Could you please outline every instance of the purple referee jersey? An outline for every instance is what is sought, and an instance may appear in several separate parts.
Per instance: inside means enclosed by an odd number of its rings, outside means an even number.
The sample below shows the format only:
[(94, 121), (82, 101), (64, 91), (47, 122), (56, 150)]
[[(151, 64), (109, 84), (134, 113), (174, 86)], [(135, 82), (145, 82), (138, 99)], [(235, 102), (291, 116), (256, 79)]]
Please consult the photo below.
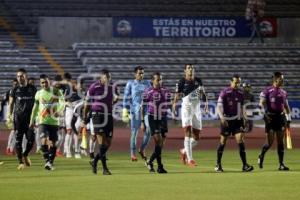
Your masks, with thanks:
[(91, 104), (91, 110), (96, 112), (107, 113), (112, 113), (112, 110), (114, 93), (117, 94), (117, 88), (113, 86), (114, 85), (110, 83), (106, 85), (102, 84), (98, 81), (97, 81), (90, 86), (87, 93), (87, 99)]
[(240, 109), (240, 112), (243, 110), (241, 109), (244, 103), (244, 98), (243, 91), (239, 89), (235, 89), (231, 87), (228, 87), (221, 91), (221, 92), (218, 99), (218, 104), (222, 104), (223, 106), (223, 111), (225, 116), (237, 116), (238, 114), (242, 114), (242, 113), (238, 113), (238, 109)]
[(262, 91), (260, 95), (260, 98), (262, 98), (266, 100), (266, 109), (268, 112), (275, 113), (282, 113), (284, 110), (284, 104), (286, 103), (287, 99), (287, 92), (284, 90), (283, 89), (272, 86), (269, 86)]
[(143, 97), (143, 101), (147, 106), (147, 112), (148, 114), (161, 117), (166, 115), (168, 107), (169, 107), (171, 100), (171, 94), (169, 90), (163, 87), (158, 88), (150, 87), (144, 91)]

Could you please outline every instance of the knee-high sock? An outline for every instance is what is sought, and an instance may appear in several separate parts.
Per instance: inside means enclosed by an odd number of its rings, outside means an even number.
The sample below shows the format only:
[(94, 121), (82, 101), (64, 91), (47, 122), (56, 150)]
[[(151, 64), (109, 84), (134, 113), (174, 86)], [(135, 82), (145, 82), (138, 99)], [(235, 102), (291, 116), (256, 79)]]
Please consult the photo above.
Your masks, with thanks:
[(41, 149), (41, 141), (39, 131), (37, 131), (36, 130), (35, 135), (36, 149), (37, 151)]
[(64, 151), (65, 153), (70, 154), (71, 152), (72, 137), (71, 134), (66, 134), (65, 138), (64, 147)]
[(56, 154), (57, 147), (55, 146), (51, 146), (49, 149), (49, 160), (51, 163), (52, 164), (53, 164)]
[(260, 155), (264, 157), (265, 153), (269, 150), (270, 146), (268, 144), (264, 144), (263, 148), (262, 146), (261, 154)]
[(185, 137), (184, 142), (184, 149), (187, 156), (188, 161), (192, 160), (193, 159), (192, 154), (192, 149), (190, 139), (192, 138), (188, 137)]
[(131, 155), (135, 155), (136, 154), (136, 150), (137, 136), (138, 130), (135, 130), (135, 129), (131, 131), (130, 144)]
[(23, 158), (22, 140), (23, 142), (23, 134), (18, 133), (18, 131), (16, 131), (16, 150), (17, 156), (19, 163), (23, 163), (22, 156)]
[(221, 164), (221, 162), (224, 150), (225, 146), (224, 144), (219, 144), (217, 151), (217, 164)]
[(278, 144), (277, 149), (278, 156), (279, 160), (279, 164), (283, 164), (284, 154), (284, 145), (282, 144)]
[(73, 134), (74, 144), (74, 149), (75, 153), (80, 153), (80, 146), (78, 136), (79, 135)]
[(16, 141), (15, 134), (16, 133), (12, 130), (11, 129), (8, 139), (7, 149), (11, 150), (9, 151), (12, 152), (13, 152), (15, 145)]
[(197, 146), (198, 142), (198, 141), (193, 138), (190, 139), (191, 145), (191, 147), (192, 149)]
[(90, 158), (93, 159), (94, 159), (95, 155), (94, 154), (96, 142), (94, 141), (92, 137), (90, 137), (89, 142), (89, 150)]
[(102, 144), (100, 145), (99, 146), (99, 152), (95, 158), (95, 162), (98, 162), (99, 158), (100, 159), (102, 163), (103, 169), (107, 169), (106, 160), (106, 156), (105, 156), (108, 149), (108, 147), (106, 145)]
[(149, 162), (152, 163), (153, 163), (154, 160), (158, 158), (161, 154), (161, 146), (159, 145), (155, 145), (155, 147), (154, 151), (151, 156)]
[(27, 139), (25, 135), (26, 134), (23, 135), (22, 148), (23, 152), (22, 152), (23, 154), (26, 148), (27, 143)]
[(245, 146), (243, 142), (241, 143), (239, 143), (239, 151), (240, 157), (244, 166), (245, 165), (247, 164), (246, 159), (246, 157)]
[(61, 147), (64, 141), (64, 134), (62, 130), (60, 129), (58, 132), (58, 138), (57, 145), (57, 149), (61, 150)]
[(29, 132), (28, 130), (26, 134), (27, 142), (26, 147), (24, 152), (23, 155), (27, 157), (29, 153), (32, 149), (34, 144), (35, 138), (35, 132), (33, 130), (29, 130)]
[(43, 153), (43, 157), (46, 163), (47, 162), (49, 161), (49, 150), (48, 145), (41, 145), (41, 149)]

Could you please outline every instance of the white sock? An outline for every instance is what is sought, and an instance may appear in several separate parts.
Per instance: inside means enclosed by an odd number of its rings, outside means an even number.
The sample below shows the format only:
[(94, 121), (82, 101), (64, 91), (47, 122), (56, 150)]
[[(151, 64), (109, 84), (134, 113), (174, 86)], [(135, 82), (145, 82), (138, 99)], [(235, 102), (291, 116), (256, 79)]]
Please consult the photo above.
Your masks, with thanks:
[(193, 138), (190, 139), (192, 150), (196, 145), (197, 147), (198, 141)]
[(94, 142), (91, 136), (90, 138), (89, 141), (89, 153), (93, 153), (95, 148), (96, 142), (95, 144), (95, 140)]
[(15, 135), (13, 129), (10, 133), (9, 138), (8, 136), (8, 141), (7, 148), (12, 152), (14, 148), (15, 144)]
[(23, 154), (25, 152), (27, 143), (27, 140), (25, 135), (23, 135), (23, 139), (22, 144)]
[(184, 147), (187, 157), (188, 161), (192, 160), (191, 144), (190, 139), (192, 138), (188, 137), (185, 137), (184, 142)]
[(36, 130), (35, 135), (36, 149), (37, 151), (40, 150), (41, 146), (40, 134), (38, 130), (37, 132)]
[(66, 134), (64, 144), (64, 153), (69, 154), (71, 153), (70, 144), (69, 146), (70, 140), (71, 139), (72, 141), (71, 135), (70, 134)]
[(79, 141), (78, 136), (79, 135), (73, 134), (74, 144), (74, 149), (75, 153), (80, 153)]
[(59, 129), (58, 134), (57, 149), (60, 150), (62, 145), (64, 141), (64, 134), (62, 130), (60, 130)]

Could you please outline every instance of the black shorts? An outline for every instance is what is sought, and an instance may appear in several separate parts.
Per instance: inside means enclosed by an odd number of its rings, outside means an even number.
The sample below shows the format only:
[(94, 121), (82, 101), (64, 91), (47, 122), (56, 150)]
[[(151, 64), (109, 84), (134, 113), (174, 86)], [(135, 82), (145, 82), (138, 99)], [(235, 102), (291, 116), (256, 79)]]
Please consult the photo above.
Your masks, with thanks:
[(18, 131), (21, 134), (27, 133), (29, 126), (30, 120), (30, 116), (25, 116), (15, 115), (14, 118), (14, 130)]
[(104, 136), (111, 138), (113, 135), (113, 119), (112, 114), (107, 114), (96, 112), (92, 112), (92, 121), (94, 129), (94, 133), (99, 135), (103, 133), (106, 135)]
[(236, 119), (234, 120), (227, 120), (228, 124), (227, 128), (226, 126), (225, 128), (221, 123), (221, 135), (226, 136), (234, 135), (238, 133), (243, 133), (244, 131), (244, 120), (242, 119)]
[(151, 136), (152, 136), (156, 134), (160, 134), (163, 136), (161, 137), (166, 137), (166, 133), (168, 132), (168, 126), (167, 117), (162, 117), (161, 119), (157, 119), (152, 115), (148, 115), (148, 120)]
[(264, 117), (265, 125), (265, 132), (268, 133), (272, 130), (275, 131), (283, 131), (285, 127), (286, 123), (286, 120), (285, 115), (280, 113), (281, 114), (266, 114), (270, 119), (270, 121), (267, 121), (266, 117)]
[(48, 137), (50, 141), (56, 142), (58, 139), (58, 130), (59, 126), (44, 124), (39, 124), (38, 129), (40, 136), (40, 138), (46, 138)]

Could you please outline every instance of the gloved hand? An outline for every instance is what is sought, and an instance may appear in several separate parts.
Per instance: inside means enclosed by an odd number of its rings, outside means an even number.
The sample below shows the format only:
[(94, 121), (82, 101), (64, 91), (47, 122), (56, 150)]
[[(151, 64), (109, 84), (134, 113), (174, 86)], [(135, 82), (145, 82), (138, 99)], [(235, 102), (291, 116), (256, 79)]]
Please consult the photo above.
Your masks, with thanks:
[(8, 115), (6, 122), (6, 125), (8, 129), (12, 129), (13, 127), (13, 120), (12, 115)]
[(124, 123), (128, 123), (130, 119), (130, 116), (128, 110), (125, 108), (123, 108), (122, 113), (122, 120)]

